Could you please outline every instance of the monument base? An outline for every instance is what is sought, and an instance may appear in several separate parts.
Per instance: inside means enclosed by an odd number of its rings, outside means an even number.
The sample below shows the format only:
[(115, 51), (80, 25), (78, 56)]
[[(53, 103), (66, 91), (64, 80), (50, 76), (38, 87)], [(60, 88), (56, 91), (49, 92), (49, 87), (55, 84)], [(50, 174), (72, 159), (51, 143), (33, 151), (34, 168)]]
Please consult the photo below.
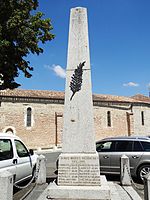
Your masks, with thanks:
[(47, 197), (53, 199), (68, 199), (85, 200), (109, 200), (111, 199), (110, 188), (106, 179), (105, 176), (101, 176), (101, 186), (59, 186), (54, 183), (50, 183), (48, 187), (46, 193), (47, 193)]
[(61, 186), (100, 186), (101, 184), (100, 178), (100, 174), (99, 157), (97, 152), (93, 152), (95, 153), (61, 153), (59, 157), (58, 174), (58, 185)]

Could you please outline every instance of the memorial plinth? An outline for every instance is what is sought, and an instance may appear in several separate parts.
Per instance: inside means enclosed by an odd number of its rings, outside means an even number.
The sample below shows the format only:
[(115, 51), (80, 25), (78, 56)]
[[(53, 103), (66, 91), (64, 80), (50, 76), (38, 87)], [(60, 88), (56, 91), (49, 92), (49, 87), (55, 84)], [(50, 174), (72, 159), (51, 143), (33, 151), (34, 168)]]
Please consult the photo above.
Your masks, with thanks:
[(64, 110), (64, 119), (62, 143), (62, 152), (59, 157), (58, 174), (58, 185), (50, 185), (48, 190), (48, 194), (52, 198), (82, 199), (110, 199), (110, 190), (108, 185), (106, 181), (101, 182), (99, 161), (99, 157), (96, 151), (95, 142), (94, 120), (93, 115), (93, 108), (91, 80), (91, 72), (89, 50), (88, 31), (87, 14), (87, 9), (78, 7), (71, 9), (70, 18), (68, 52), (66, 75), (65, 101)]
[[(47, 197), (49, 197), (52, 199), (70, 200), (68, 199), (77, 200), (109, 200), (111, 199), (111, 195), (110, 188), (106, 179), (105, 176), (101, 176), (101, 182), (102, 182), (101, 186), (57, 186), (56, 184), (52, 183), (48, 186), (47, 191)], [(116, 200), (115, 198), (112, 200)], [(120, 198), (119, 200), (121, 200)]]

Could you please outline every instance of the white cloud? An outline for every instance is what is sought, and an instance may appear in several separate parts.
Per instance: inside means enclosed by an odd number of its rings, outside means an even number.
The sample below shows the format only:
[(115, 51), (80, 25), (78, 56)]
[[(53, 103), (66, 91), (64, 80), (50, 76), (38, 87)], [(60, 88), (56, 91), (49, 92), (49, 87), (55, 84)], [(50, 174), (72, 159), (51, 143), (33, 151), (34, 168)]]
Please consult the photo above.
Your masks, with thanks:
[(56, 75), (62, 78), (65, 78), (66, 77), (66, 73), (64, 69), (59, 65), (52, 65), (52, 69), (55, 73)]
[(61, 78), (65, 78), (66, 77), (66, 73), (64, 69), (64, 68), (59, 65), (57, 65), (53, 64), (51, 67), (48, 65), (44, 65), (45, 68), (49, 69), (54, 71), (57, 76)]
[(140, 85), (138, 83), (130, 82), (126, 83), (124, 83), (123, 86), (130, 87), (138, 87)]

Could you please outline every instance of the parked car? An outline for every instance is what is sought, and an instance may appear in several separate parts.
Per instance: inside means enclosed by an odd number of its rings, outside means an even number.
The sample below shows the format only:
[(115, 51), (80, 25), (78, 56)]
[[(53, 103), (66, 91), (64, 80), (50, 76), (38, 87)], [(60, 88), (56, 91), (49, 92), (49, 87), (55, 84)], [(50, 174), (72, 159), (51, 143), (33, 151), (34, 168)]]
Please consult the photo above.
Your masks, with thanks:
[(7, 170), (13, 174), (14, 176), (14, 180), (15, 184), (17, 184), (30, 178), (31, 178), (35, 171), (36, 167), (36, 163), (38, 155), (34, 154), (33, 150), (28, 150), (24, 143), (22, 142), (20, 138), (12, 134), (2, 133), (0, 133), (0, 172)]
[(130, 137), (117, 137), (107, 138), (96, 142), (96, 149), (99, 155), (100, 163), (100, 169), (101, 173), (106, 174), (120, 174), (120, 159), (122, 155), (125, 155), (129, 157), (129, 159), (131, 175), (138, 178), (138, 179), (143, 180), (143, 176), (150, 172), (150, 138), (148, 137), (141, 137), (137, 136), (133, 137), (129, 136)]

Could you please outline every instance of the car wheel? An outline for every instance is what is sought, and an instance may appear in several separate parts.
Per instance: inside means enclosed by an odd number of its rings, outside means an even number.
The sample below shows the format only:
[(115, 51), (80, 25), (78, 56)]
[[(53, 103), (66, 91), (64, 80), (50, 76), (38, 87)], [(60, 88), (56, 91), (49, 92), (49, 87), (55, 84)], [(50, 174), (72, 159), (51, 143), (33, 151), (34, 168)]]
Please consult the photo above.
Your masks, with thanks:
[(138, 175), (138, 179), (143, 181), (144, 180), (144, 176), (150, 172), (150, 165), (144, 165), (140, 166), (138, 170), (138, 174), (136, 175)]

